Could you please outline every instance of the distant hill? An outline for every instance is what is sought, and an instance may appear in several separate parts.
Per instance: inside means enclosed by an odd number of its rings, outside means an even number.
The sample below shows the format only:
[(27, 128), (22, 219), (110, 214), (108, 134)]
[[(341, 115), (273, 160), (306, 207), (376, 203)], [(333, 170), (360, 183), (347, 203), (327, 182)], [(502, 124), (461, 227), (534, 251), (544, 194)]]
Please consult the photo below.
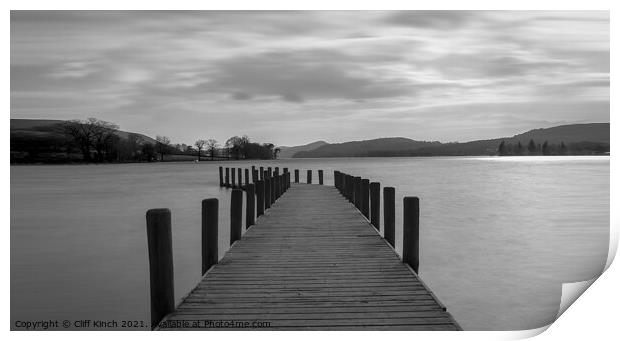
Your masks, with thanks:
[(440, 142), (435, 142), (417, 141), (401, 137), (394, 137), (392, 138), (382, 138), (370, 140), (346, 142), (345, 143), (327, 144), (313, 150), (301, 151), (294, 154), (293, 158), (309, 158), (332, 157), (352, 157), (375, 156), (383, 156), (380, 154), (386, 151), (395, 152), (403, 152), (429, 146), (440, 145)]
[(506, 137), (484, 140), (478, 140), (460, 143), (421, 142), (405, 138), (388, 138), (363, 141), (357, 141), (338, 144), (328, 144), (311, 151), (301, 152), (296, 153), (293, 157), (298, 158), (339, 157), (373, 156), (455, 156), (478, 155), (496, 155), (501, 142), (516, 145), (520, 142), (525, 149), (531, 139), (538, 145), (545, 142), (557, 149), (562, 142), (567, 146), (565, 153), (580, 154), (597, 154), (609, 152), (610, 130), (610, 123), (591, 123), (589, 124), (573, 124), (541, 129), (536, 129), (510, 137)]
[[(62, 134), (57, 131), (57, 126), (67, 121), (61, 120), (33, 119), (10, 119), (10, 127), (11, 135), (29, 136), (41, 138), (47, 137), (60, 137)], [(155, 145), (156, 141), (150, 137), (142, 134), (119, 130), (116, 134), (120, 137), (126, 139), (130, 133), (137, 135), (141, 138), (144, 143), (151, 143)]]
[(327, 142), (323, 141), (318, 141), (304, 145), (290, 147), (286, 146), (280, 146), (280, 151), (277, 158), (283, 159), (292, 158), (295, 153), (302, 151), (306, 151), (313, 150), (317, 148), (327, 144)]

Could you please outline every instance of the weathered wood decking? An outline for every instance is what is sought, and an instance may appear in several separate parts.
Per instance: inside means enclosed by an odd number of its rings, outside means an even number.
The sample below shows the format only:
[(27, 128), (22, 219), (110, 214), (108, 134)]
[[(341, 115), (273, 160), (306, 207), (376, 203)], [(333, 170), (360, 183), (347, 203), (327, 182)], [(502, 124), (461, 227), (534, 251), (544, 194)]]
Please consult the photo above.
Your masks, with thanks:
[(221, 326), (232, 321), (259, 329), (318, 330), (459, 330), (458, 325), (412, 271), (406, 266), (357, 209), (338, 193), (337, 188), (317, 185), (293, 184), (291, 188), (262, 216), (206, 275), (193, 291), (187, 295), (175, 311), (164, 319), (160, 329), (214, 329), (216, 321)]

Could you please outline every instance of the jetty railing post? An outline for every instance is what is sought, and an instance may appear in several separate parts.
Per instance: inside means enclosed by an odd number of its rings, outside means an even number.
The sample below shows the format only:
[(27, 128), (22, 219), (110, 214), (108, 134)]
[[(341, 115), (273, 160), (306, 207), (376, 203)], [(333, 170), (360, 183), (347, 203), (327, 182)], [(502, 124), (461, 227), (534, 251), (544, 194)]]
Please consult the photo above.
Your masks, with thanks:
[(150, 284), (151, 324), (151, 329), (155, 329), (160, 321), (168, 314), (174, 311), (175, 307), (174, 302), (174, 288), (171, 227), (171, 213), (169, 209), (165, 208), (159, 209), (151, 209), (146, 212), (147, 235), (149, 258)]
[(236, 187), (236, 170), (235, 168), (231, 168), (231, 187), (234, 188)]
[(230, 218), (230, 244), (232, 245), (235, 241), (240, 239), (242, 234), (242, 221), (243, 195), (243, 191), (240, 189), (233, 189), (231, 195)]
[(270, 197), (271, 201), (271, 206), (274, 204), (277, 198), (276, 197), (276, 181), (275, 176), (274, 178), (272, 174), (270, 177), (271, 191)]
[(307, 184), (312, 184), (312, 170), (307, 170)]
[(268, 175), (267, 171), (265, 171), (264, 174), (265, 200), (264, 202), (265, 210), (270, 208), (271, 204), (271, 181)]
[(246, 168), (244, 171), (245, 178), (245, 182), (246, 186), (250, 183), (249, 174), (249, 170)]
[(260, 169), (259, 176), (260, 176), (260, 180), (264, 180), (262, 181), (266, 180), (264, 178), (264, 167), (261, 166), (259, 169)]
[(230, 187), (230, 183), (229, 176), (230, 171), (229, 167), (226, 167), (225, 172), (225, 185), (227, 188)]
[[(255, 224), (255, 185), (248, 183), (246, 186), (246, 229), (250, 228), (251, 226)], [(247, 168), (246, 173), (247, 175)]]
[(256, 181), (256, 205), (257, 217), (262, 215), (264, 214), (265, 204), (265, 192), (264, 181), (260, 180)]
[(403, 262), (408, 263), (417, 275), (419, 268), (419, 199), (416, 197), (404, 197), (403, 202)]
[(238, 173), (238, 187), (241, 188), (242, 188), (243, 185), (242, 180), (242, 169), (240, 168), (237, 169)]
[(334, 177), (333, 175), (334, 181), (334, 187), (338, 189), (339, 189), (338, 182), (338, 178), (339, 172), (336, 170), (334, 170)]
[(361, 211), (364, 216), (368, 219), (370, 218), (369, 211), (369, 180), (367, 179), (362, 179), (361, 182)]
[(256, 169), (254, 165), (251, 166), (251, 170), (252, 182), (255, 183), (256, 183), (257, 179), (256, 180), (255, 173)]
[(380, 230), (380, 184), (379, 182), (373, 182), (369, 184), (370, 192), (370, 217), (371, 223), (379, 232)]
[(219, 166), (219, 186), (222, 187), (224, 186), (223, 171), (223, 167), (221, 166)]
[(393, 247), (395, 247), (395, 187), (384, 187), (383, 191), (383, 195), (384, 219), (384, 239)]
[(291, 183), (290, 174), (288, 171), (286, 174), (287, 189), (291, 187)]
[(352, 179), (351, 175), (347, 174), (346, 179), (346, 198), (347, 198), (349, 202), (353, 202), (352, 199)]
[(323, 185), (323, 170), (318, 170), (318, 177), (319, 185)]
[(214, 265), (218, 263), (218, 214), (219, 204), (218, 199), (211, 198), (202, 200), (202, 233), (201, 237), (202, 241), (202, 276)]
[(361, 177), (355, 177), (354, 180), (354, 201), (355, 205), (358, 210), (361, 210), (361, 206), (362, 202), (361, 203), (362, 193), (361, 194), (362, 186), (362, 181)]
[(299, 170), (297, 169), (295, 169), (294, 174), (294, 181), (295, 183), (299, 183)]
[(273, 168), (269, 167), (267, 169), (269, 177), (271, 178), (272, 176), (272, 169)]

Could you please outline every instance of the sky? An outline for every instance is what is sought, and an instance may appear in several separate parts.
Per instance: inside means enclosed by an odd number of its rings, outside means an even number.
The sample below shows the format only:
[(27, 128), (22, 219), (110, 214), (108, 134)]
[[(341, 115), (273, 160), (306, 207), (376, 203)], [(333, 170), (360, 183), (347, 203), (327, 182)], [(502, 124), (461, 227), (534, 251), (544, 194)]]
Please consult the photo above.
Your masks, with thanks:
[(532, 129), (573, 123), (610, 122), (610, 28), (608, 11), (283, 11), (188, 11), (184, 12), (146, 11), (11, 11), (10, 76), (11, 118), (82, 119), (93, 117), (118, 124), (122, 130), (170, 137), (173, 143), (191, 144), (198, 139), (216, 138), (222, 145), (230, 136), (247, 135), (253, 141), (292, 146), (320, 140), (339, 142), (396, 136), (420, 140), (450, 142), (510, 136)]

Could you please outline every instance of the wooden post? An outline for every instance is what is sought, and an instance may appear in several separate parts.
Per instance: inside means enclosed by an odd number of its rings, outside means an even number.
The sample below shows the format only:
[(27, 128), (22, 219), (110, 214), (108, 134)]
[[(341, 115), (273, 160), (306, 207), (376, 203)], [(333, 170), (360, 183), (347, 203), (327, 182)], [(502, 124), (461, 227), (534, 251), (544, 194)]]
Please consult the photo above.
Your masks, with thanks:
[(224, 186), (223, 173), (223, 167), (221, 166), (219, 166), (219, 186), (222, 187)]
[(253, 169), (252, 172), (252, 182), (256, 184), (256, 183), (258, 180), (258, 174), (256, 169)]
[(380, 182), (373, 182), (369, 184), (370, 192), (370, 216), (371, 224), (380, 232), (380, 207), (381, 209), (380, 200)]
[(395, 248), (395, 187), (384, 187), (383, 191), (384, 207), (384, 237), (391, 246)]
[(214, 265), (218, 263), (218, 210), (219, 204), (218, 199), (212, 198), (210, 199), (204, 199), (202, 202), (202, 236), (201, 234), (202, 242), (202, 276)]
[(243, 195), (243, 191), (240, 189), (233, 189), (231, 195), (230, 218), (230, 244), (232, 245), (235, 241), (240, 239), (242, 234), (242, 221)]
[(319, 185), (323, 185), (323, 170), (318, 170), (318, 175)]
[(271, 194), (270, 196), (271, 200), (271, 204), (272, 206), (275, 202), (277, 198), (276, 195), (276, 178), (272, 176), (270, 177), (271, 185)]
[(262, 215), (264, 214), (265, 204), (265, 188), (264, 181), (260, 180), (256, 181), (256, 205), (257, 217)]
[[(250, 228), (255, 222), (255, 185), (247, 183), (246, 186), (246, 229)], [(248, 170), (246, 168), (246, 175)]]
[(291, 185), (290, 173), (287, 172), (286, 175), (287, 189), (291, 187), (291, 186), (290, 183)]
[(415, 273), (419, 273), (419, 199), (416, 197), (405, 197), (403, 200), (403, 261), (411, 266)]
[(272, 175), (272, 169), (273, 168), (269, 167), (267, 169), (269, 177), (272, 177), (273, 173)]
[(346, 198), (347, 198), (349, 202), (353, 202), (352, 199), (352, 179), (351, 175), (347, 174), (346, 177)]
[(307, 170), (307, 184), (312, 184), (312, 170)]
[(240, 168), (236, 169), (238, 170), (238, 187), (241, 188), (243, 187), (242, 174), (242, 169)]
[(368, 219), (370, 218), (369, 211), (369, 180), (367, 179), (362, 179), (361, 182), (361, 211), (364, 216)]
[(261, 166), (259, 169), (260, 169), (259, 176), (260, 176), (260, 180), (264, 180), (262, 181), (266, 180), (264, 178), (264, 167)]
[(171, 213), (169, 209), (165, 208), (159, 209), (151, 209), (146, 212), (147, 235), (149, 258), (150, 284), (151, 324), (151, 329), (156, 328), (159, 322), (168, 314), (174, 311), (175, 307), (174, 300), (174, 288), (171, 227)]
[(271, 205), (271, 180), (268, 176), (268, 174), (266, 170), (264, 174), (265, 192), (265, 202), (264, 200), (265, 209), (269, 209)]
[(338, 189), (340, 191), (339, 185), (338, 180), (339, 182), (339, 171), (335, 170), (334, 171), (334, 187)]
[(299, 170), (297, 169), (295, 169), (294, 173), (294, 177), (295, 183), (299, 183)]
[(285, 167), (283, 169), (283, 174), (284, 174), (288, 173), (288, 169), (289, 168)]
[(275, 167), (274, 169), (274, 173), (276, 176), (279, 175), (279, 167)]
[(234, 188), (236, 187), (236, 173), (235, 168), (231, 168), (231, 187)]
[(252, 182), (255, 183), (256, 181), (256, 179), (254, 177), (254, 173), (256, 169), (254, 165), (251, 166)]
[(229, 172), (231, 170), (227, 167), (226, 166), (225, 175), (225, 185), (227, 188), (230, 187)]
[(354, 180), (354, 203), (356, 207), (360, 210), (361, 210), (361, 196), (362, 198), (361, 189), (361, 177), (355, 177)]
[(244, 171), (245, 178), (245, 182), (246, 186), (250, 183), (249, 174), (249, 169), (246, 168)]

